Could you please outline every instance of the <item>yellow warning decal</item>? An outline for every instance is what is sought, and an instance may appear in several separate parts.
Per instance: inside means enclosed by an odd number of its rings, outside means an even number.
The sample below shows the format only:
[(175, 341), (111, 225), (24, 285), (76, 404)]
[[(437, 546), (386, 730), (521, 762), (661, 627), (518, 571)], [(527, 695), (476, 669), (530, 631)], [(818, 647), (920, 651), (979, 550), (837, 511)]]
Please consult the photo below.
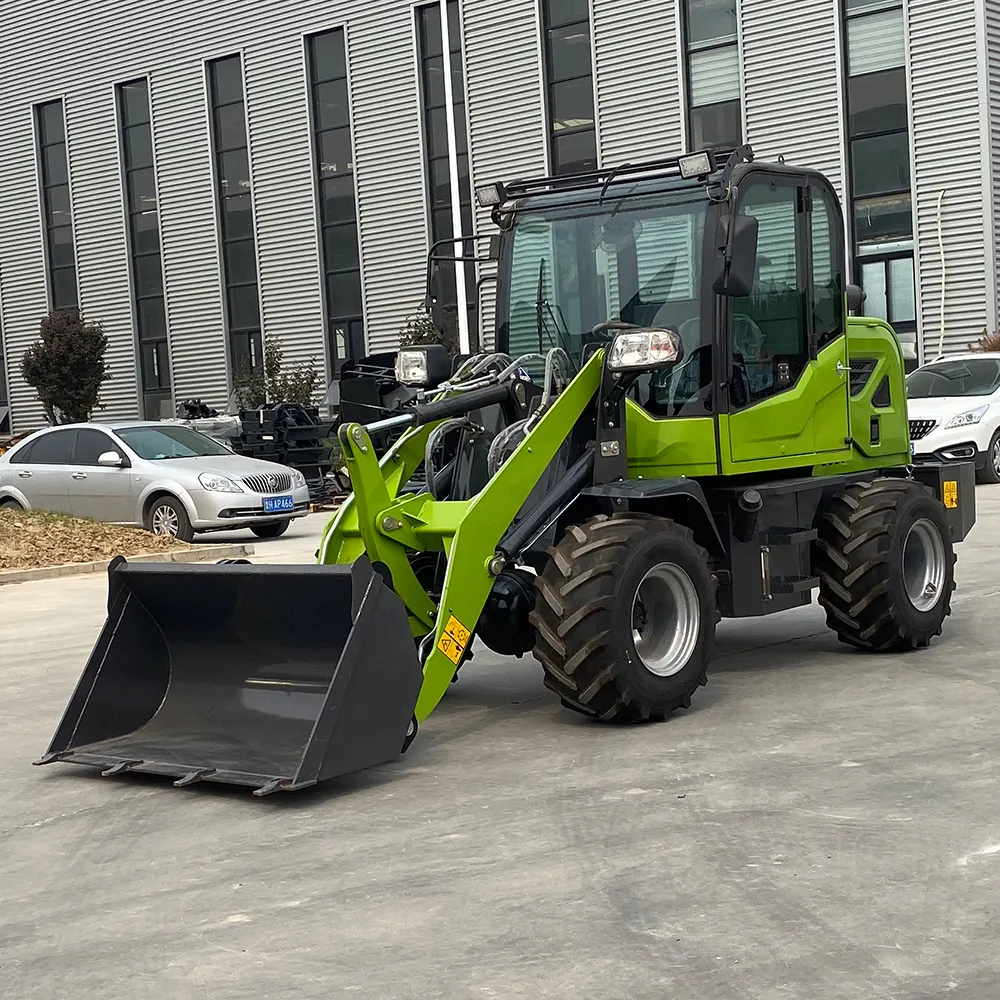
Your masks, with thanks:
[(464, 649), (468, 644), (470, 637), (470, 630), (461, 624), (456, 617), (451, 616), (448, 621), (445, 631), (449, 634), (460, 647)]
[(950, 509), (954, 509), (958, 508), (958, 485), (957, 481), (945, 481), (943, 484), (943, 501), (946, 508)]
[(447, 623), (445, 631), (438, 643), (438, 649), (442, 652), (457, 666), (460, 662), (471, 637), (470, 630), (463, 626), (456, 617), (451, 616)]
[(464, 651), (463, 647), (459, 646), (453, 638), (446, 632), (441, 638), (438, 644), (438, 649), (445, 654), (452, 663), (457, 666), (460, 662)]

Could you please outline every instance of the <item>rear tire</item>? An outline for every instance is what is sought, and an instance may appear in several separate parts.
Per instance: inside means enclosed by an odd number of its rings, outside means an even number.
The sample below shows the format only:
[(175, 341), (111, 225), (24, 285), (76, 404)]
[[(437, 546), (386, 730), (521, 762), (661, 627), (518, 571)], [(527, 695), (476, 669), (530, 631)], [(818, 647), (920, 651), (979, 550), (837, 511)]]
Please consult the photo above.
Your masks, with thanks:
[(945, 618), (950, 615), (956, 557), (943, 506), (929, 488), (910, 480), (886, 478), (853, 485), (833, 499), (821, 516), (815, 554), (816, 572), (821, 582), (819, 602), (827, 612), (827, 623), (847, 645), (873, 652), (898, 652), (927, 647), (932, 639), (941, 634)]
[(977, 481), (982, 484), (1000, 484), (1000, 429), (994, 435), (989, 446), (984, 467), (977, 475)]
[(24, 507), (16, 500), (11, 498), (6, 498), (0, 502), (0, 509), (7, 509), (15, 511), (23, 511)]
[(150, 505), (146, 517), (146, 530), (154, 534), (170, 537), (189, 543), (193, 541), (194, 532), (183, 504), (172, 496), (165, 495), (155, 499)]
[(538, 598), (531, 620), (536, 632), (535, 656), (543, 667), (546, 686), (560, 697), (563, 706), (605, 722), (628, 723), (663, 720), (678, 708), (689, 708), (692, 694), (706, 682), (718, 618), (715, 596), (716, 583), (710, 569), (708, 553), (695, 542), (691, 530), (670, 520), (635, 513), (598, 518), (570, 527), (560, 543), (549, 552), (548, 562), (536, 580)]
[(269, 524), (264, 524), (251, 527), (251, 531), (258, 537), (264, 539), (271, 539), (281, 537), (288, 529), (290, 524), (290, 520), (283, 521)]

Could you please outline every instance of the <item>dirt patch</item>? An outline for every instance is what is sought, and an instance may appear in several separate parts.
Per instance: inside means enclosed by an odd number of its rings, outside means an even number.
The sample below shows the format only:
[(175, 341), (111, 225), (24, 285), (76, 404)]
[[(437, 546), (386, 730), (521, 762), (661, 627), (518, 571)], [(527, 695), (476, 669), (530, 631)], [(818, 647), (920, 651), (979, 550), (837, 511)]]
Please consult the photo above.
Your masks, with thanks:
[(53, 513), (33, 511), (29, 512), (0, 508), (0, 570), (25, 569), (110, 560), (118, 555), (131, 556), (190, 549), (188, 544), (133, 528), (122, 527)]

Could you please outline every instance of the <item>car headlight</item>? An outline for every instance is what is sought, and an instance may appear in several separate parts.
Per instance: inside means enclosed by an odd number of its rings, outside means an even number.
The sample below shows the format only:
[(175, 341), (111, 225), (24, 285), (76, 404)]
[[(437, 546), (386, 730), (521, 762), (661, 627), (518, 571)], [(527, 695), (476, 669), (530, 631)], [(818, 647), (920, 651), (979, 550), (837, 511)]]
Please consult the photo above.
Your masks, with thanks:
[(682, 353), (680, 338), (676, 331), (664, 328), (621, 332), (616, 336), (607, 357), (607, 364), (610, 369), (615, 371), (634, 370), (652, 370), (680, 360)]
[(299, 470), (293, 469), (291, 472), (291, 482), (293, 488), (300, 488), (306, 486), (306, 481), (304, 475)]
[(945, 430), (975, 425), (979, 424), (989, 408), (988, 404), (978, 408), (959, 414), (950, 419), (945, 426)]
[(234, 493), (240, 493), (244, 492), (242, 488), (230, 479), (220, 475), (209, 473), (204, 473), (199, 475), (199, 481), (203, 488), (209, 491), (215, 492)]

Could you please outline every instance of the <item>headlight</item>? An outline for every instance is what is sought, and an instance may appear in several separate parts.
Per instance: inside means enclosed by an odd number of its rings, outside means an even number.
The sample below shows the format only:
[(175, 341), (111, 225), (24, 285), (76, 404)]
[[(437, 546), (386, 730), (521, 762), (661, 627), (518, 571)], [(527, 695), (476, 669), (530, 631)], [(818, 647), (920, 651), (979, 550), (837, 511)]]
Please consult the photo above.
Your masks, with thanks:
[(300, 488), (306, 485), (306, 481), (304, 475), (299, 470), (293, 469), (291, 472), (291, 480), (293, 488)]
[(989, 408), (988, 404), (972, 410), (962, 413), (951, 418), (945, 426), (946, 430), (979, 424)]
[(404, 350), (399, 351), (396, 358), (395, 371), (396, 380), (404, 385), (421, 386), (426, 385), (429, 379), (429, 368), (427, 352), (422, 350)]
[(199, 481), (203, 488), (209, 491), (215, 492), (234, 493), (242, 493), (243, 489), (237, 484), (228, 478), (220, 475), (209, 473), (204, 473), (199, 475)]
[(608, 354), (607, 365), (611, 370), (652, 370), (680, 360), (682, 352), (679, 334), (673, 330), (664, 328), (635, 331), (626, 331), (617, 335)]

